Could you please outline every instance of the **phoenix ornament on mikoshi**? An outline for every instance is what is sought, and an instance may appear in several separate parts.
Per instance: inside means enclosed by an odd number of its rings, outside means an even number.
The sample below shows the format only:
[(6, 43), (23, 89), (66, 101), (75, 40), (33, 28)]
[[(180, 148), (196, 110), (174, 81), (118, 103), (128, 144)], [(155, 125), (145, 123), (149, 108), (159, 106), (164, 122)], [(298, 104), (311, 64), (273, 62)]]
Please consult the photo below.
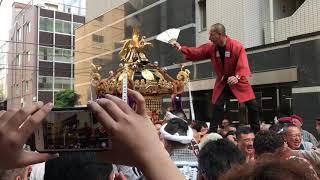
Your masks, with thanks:
[[(120, 41), (124, 43), (119, 53), (121, 60), (119, 67), (115, 70), (110, 71), (108, 77), (103, 80), (98, 72), (101, 68), (100, 66), (92, 64), (92, 71), (91, 73), (92, 83), (95, 87), (98, 98), (102, 97), (106, 94), (110, 94), (120, 96), (125, 92), (123, 88), (123, 82), (127, 82), (127, 87), (140, 92), (145, 97), (147, 109), (150, 117), (163, 112), (162, 104), (164, 96), (172, 94), (174, 108), (182, 109), (182, 107), (176, 107), (179, 103), (175, 103), (176, 97), (180, 97), (189, 78), (190, 71), (181, 66), (181, 70), (177, 75), (176, 79), (172, 78), (166, 71), (166, 69), (159, 67), (159, 63), (157, 61), (151, 62), (146, 55), (148, 48), (152, 47), (152, 44), (146, 41), (144, 36), (140, 37), (138, 28), (133, 28), (132, 38)], [(128, 96), (128, 103), (134, 107), (134, 104)], [(151, 118), (155, 121), (157, 118)]]

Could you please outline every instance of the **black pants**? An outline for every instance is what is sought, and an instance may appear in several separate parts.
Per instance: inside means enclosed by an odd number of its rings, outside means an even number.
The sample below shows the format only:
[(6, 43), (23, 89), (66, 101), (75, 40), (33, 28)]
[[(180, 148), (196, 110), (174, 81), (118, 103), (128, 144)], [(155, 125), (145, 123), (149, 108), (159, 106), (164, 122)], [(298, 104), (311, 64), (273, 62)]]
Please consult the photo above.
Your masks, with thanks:
[[(226, 86), (223, 90), (216, 102), (216, 103), (213, 108), (213, 118), (211, 119), (209, 132), (217, 132), (218, 126), (219, 125), (221, 125), (221, 123), (224, 117), (224, 106), (227, 100), (229, 100), (233, 95), (231, 91), (229, 86)], [(251, 128), (255, 133), (260, 131), (260, 127), (259, 112), (259, 109), (257, 103), (255, 99), (247, 101), (246, 100), (245, 104), (248, 110), (249, 122)]]

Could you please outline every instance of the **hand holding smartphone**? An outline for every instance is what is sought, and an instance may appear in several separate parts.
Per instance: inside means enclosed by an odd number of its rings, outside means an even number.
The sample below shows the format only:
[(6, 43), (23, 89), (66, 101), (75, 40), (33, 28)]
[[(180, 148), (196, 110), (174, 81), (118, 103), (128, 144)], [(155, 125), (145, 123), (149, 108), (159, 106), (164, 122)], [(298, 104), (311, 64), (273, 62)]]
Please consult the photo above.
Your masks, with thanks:
[(111, 140), (109, 135), (101, 125), (94, 117), (90, 111), (86, 107), (82, 108), (53, 108), (46, 118), (42, 123), (39, 128), (35, 133), (35, 139), (36, 147), (37, 151), (42, 152), (52, 152), (75, 151), (102, 151), (106, 150), (111, 149)]

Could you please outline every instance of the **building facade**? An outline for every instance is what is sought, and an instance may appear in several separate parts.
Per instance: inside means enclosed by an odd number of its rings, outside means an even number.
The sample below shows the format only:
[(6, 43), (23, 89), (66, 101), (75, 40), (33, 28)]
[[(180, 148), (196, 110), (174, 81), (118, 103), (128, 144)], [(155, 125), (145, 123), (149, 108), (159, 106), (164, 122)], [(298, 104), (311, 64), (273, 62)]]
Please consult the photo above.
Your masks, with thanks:
[(13, 10), (12, 27), (10, 33), (10, 39), (8, 63), (8, 78), (7, 82), (8, 92), (8, 107), (22, 107), (34, 101), (53, 102), (54, 104), (55, 93), (64, 89), (73, 89), (73, 79), (74, 75), (73, 68), (74, 30), (84, 23), (84, 17), (60, 11), (59, 4), (44, 3), (36, 5), (31, 2), (29, 4), (13, 3)]
[[(178, 53), (167, 44), (155, 40), (156, 36), (163, 31), (170, 28), (181, 28), (179, 40), (191, 46), (195, 46), (195, 21), (193, 11), (195, 3), (194, 0), (185, 0), (182, 5), (180, 0), (150, 0), (146, 1), (136, 0), (130, 0), (125, 2), (113, 1), (117, 8), (105, 7), (107, 11), (102, 14), (96, 13), (96, 17), (76, 30), (75, 49), (75, 90), (81, 95), (80, 100), (82, 105), (86, 105), (88, 100), (94, 99), (94, 87), (91, 87), (90, 68), (91, 63), (97, 64), (102, 66), (101, 72), (102, 78), (108, 77), (109, 72), (119, 67), (120, 62), (120, 58), (118, 54), (123, 44), (121, 41), (132, 37), (132, 28), (136, 26), (140, 29), (140, 35), (146, 37), (146, 40), (153, 44), (153, 48), (150, 48), (147, 55), (150, 61), (158, 61), (159, 66), (163, 67), (171, 65), (175, 63), (183, 63), (182, 55)], [(101, 6), (101, 4), (95, 2), (87, 1), (87, 11), (92, 17), (95, 12), (95, 6)], [(172, 72), (173, 78), (178, 72)], [(78, 52), (78, 50), (87, 52)], [(98, 9), (103, 7), (97, 7)]]
[[(193, 63), (184, 61), (181, 55), (167, 45), (154, 40), (155, 36), (162, 31), (173, 27), (182, 29), (182, 33), (178, 40), (181, 44), (189, 46), (197, 46), (209, 41), (208, 37), (210, 25), (218, 22), (225, 25), (229, 36), (242, 42), (246, 48), (251, 69), (253, 73), (249, 79), (253, 85), (256, 96), (261, 109), (261, 117), (263, 121), (272, 122), (275, 117), (297, 114), (302, 116), (305, 120), (304, 127), (308, 129), (312, 129), (314, 117), (320, 116), (318, 108), (320, 101), (320, 58), (318, 50), (320, 41), (320, 25), (319, 21), (320, 1), (316, 0), (278, 0), (258, 1), (236, 0), (188, 0), (183, 2), (176, 0), (126, 0), (122, 1), (98, 1), (96, 4), (87, 0), (87, 13), (89, 21), (76, 32), (76, 48), (88, 50), (94, 54), (76, 54), (76, 71), (87, 73), (88, 77), (75, 77), (75, 88), (82, 96), (81, 104), (85, 104), (92, 92), (90, 85), (89, 69), (85, 72), (85, 67), (91, 63), (100, 64), (104, 67), (102, 75), (107, 76), (109, 71), (115, 69), (119, 63), (119, 58), (117, 54), (121, 46), (118, 42), (130, 36), (130, 30), (132, 26), (137, 25), (141, 28), (142, 32), (155, 46), (150, 52), (151, 59), (159, 61), (160, 66), (167, 68), (170, 74), (176, 73), (180, 68), (173, 63), (183, 63), (191, 72), (191, 85), (196, 115), (196, 119), (208, 121), (212, 118), (211, 92), (215, 79), (215, 73), (211, 65), (210, 60), (206, 60)], [(236, 99), (231, 99), (226, 106), (226, 117), (234, 121), (247, 121), (247, 112), (243, 105), (238, 103)], [(188, 96), (184, 96), (184, 107), (188, 108)], [(170, 105), (170, 98), (164, 100), (166, 106)]]
[(4, 43), (0, 45), (0, 110), (6, 110), (6, 98), (7, 100), (6, 81), (7, 71), (8, 69), (6, 61), (7, 61), (7, 53), (6, 55), (7, 49), (7, 43)]
[[(205, 0), (197, 0), (195, 8), (196, 14), (196, 44), (199, 45), (208, 41), (208, 36), (210, 25), (219, 22), (225, 25), (229, 36), (242, 42), (246, 48), (250, 65), (253, 75), (249, 78), (253, 85), (257, 100), (261, 108), (261, 116), (263, 121), (272, 122), (276, 116), (286, 116), (292, 114), (297, 114), (302, 116), (305, 120), (304, 127), (310, 130), (313, 129), (314, 121), (315, 117), (320, 116), (318, 108), (320, 101), (320, 88), (319, 90), (320, 78), (319, 70), (320, 60), (318, 53), (320, 24), (319, 23), (319, 1), (315, 0), (298, 0), (294, 1), (282, 0), (255, 1), (235, 0), (227, 1), (219, 0), (215, 1)], [(210, 61), (206, 60), (197, 63), (187, 64), (195, 69), (194, 79), (192, 85), (197, 115), (198, 118), (206, 120), (212, 117), (211, 111), (212, 107), (209, 98), (204, 98), (204, 94), (209, 97), (211, 93), (212, 85), (215, 79), (215, 75), (210, 66)], [(231, 99), (226, 108), (226, 117), (235, 120), (240, 120), (246, 113), (244, 106), (238, 103), (236, 99)]]

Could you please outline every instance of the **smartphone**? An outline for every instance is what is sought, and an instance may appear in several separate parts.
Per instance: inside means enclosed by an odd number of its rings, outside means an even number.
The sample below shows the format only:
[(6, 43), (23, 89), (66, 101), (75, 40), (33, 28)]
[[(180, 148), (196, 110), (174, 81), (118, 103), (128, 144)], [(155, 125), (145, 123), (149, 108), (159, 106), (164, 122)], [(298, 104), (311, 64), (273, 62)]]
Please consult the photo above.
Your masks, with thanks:
[(36, 150), (40, 152), (53, 152), (76, 151), (102, 151), (111, 149), (111, 139), (107, 132), (101, 125), (94, 117), (92, 113), (85, 107), (81, 108), (53, 108), (46, 118), (40, 126), (35, 133), (35, 140)]

